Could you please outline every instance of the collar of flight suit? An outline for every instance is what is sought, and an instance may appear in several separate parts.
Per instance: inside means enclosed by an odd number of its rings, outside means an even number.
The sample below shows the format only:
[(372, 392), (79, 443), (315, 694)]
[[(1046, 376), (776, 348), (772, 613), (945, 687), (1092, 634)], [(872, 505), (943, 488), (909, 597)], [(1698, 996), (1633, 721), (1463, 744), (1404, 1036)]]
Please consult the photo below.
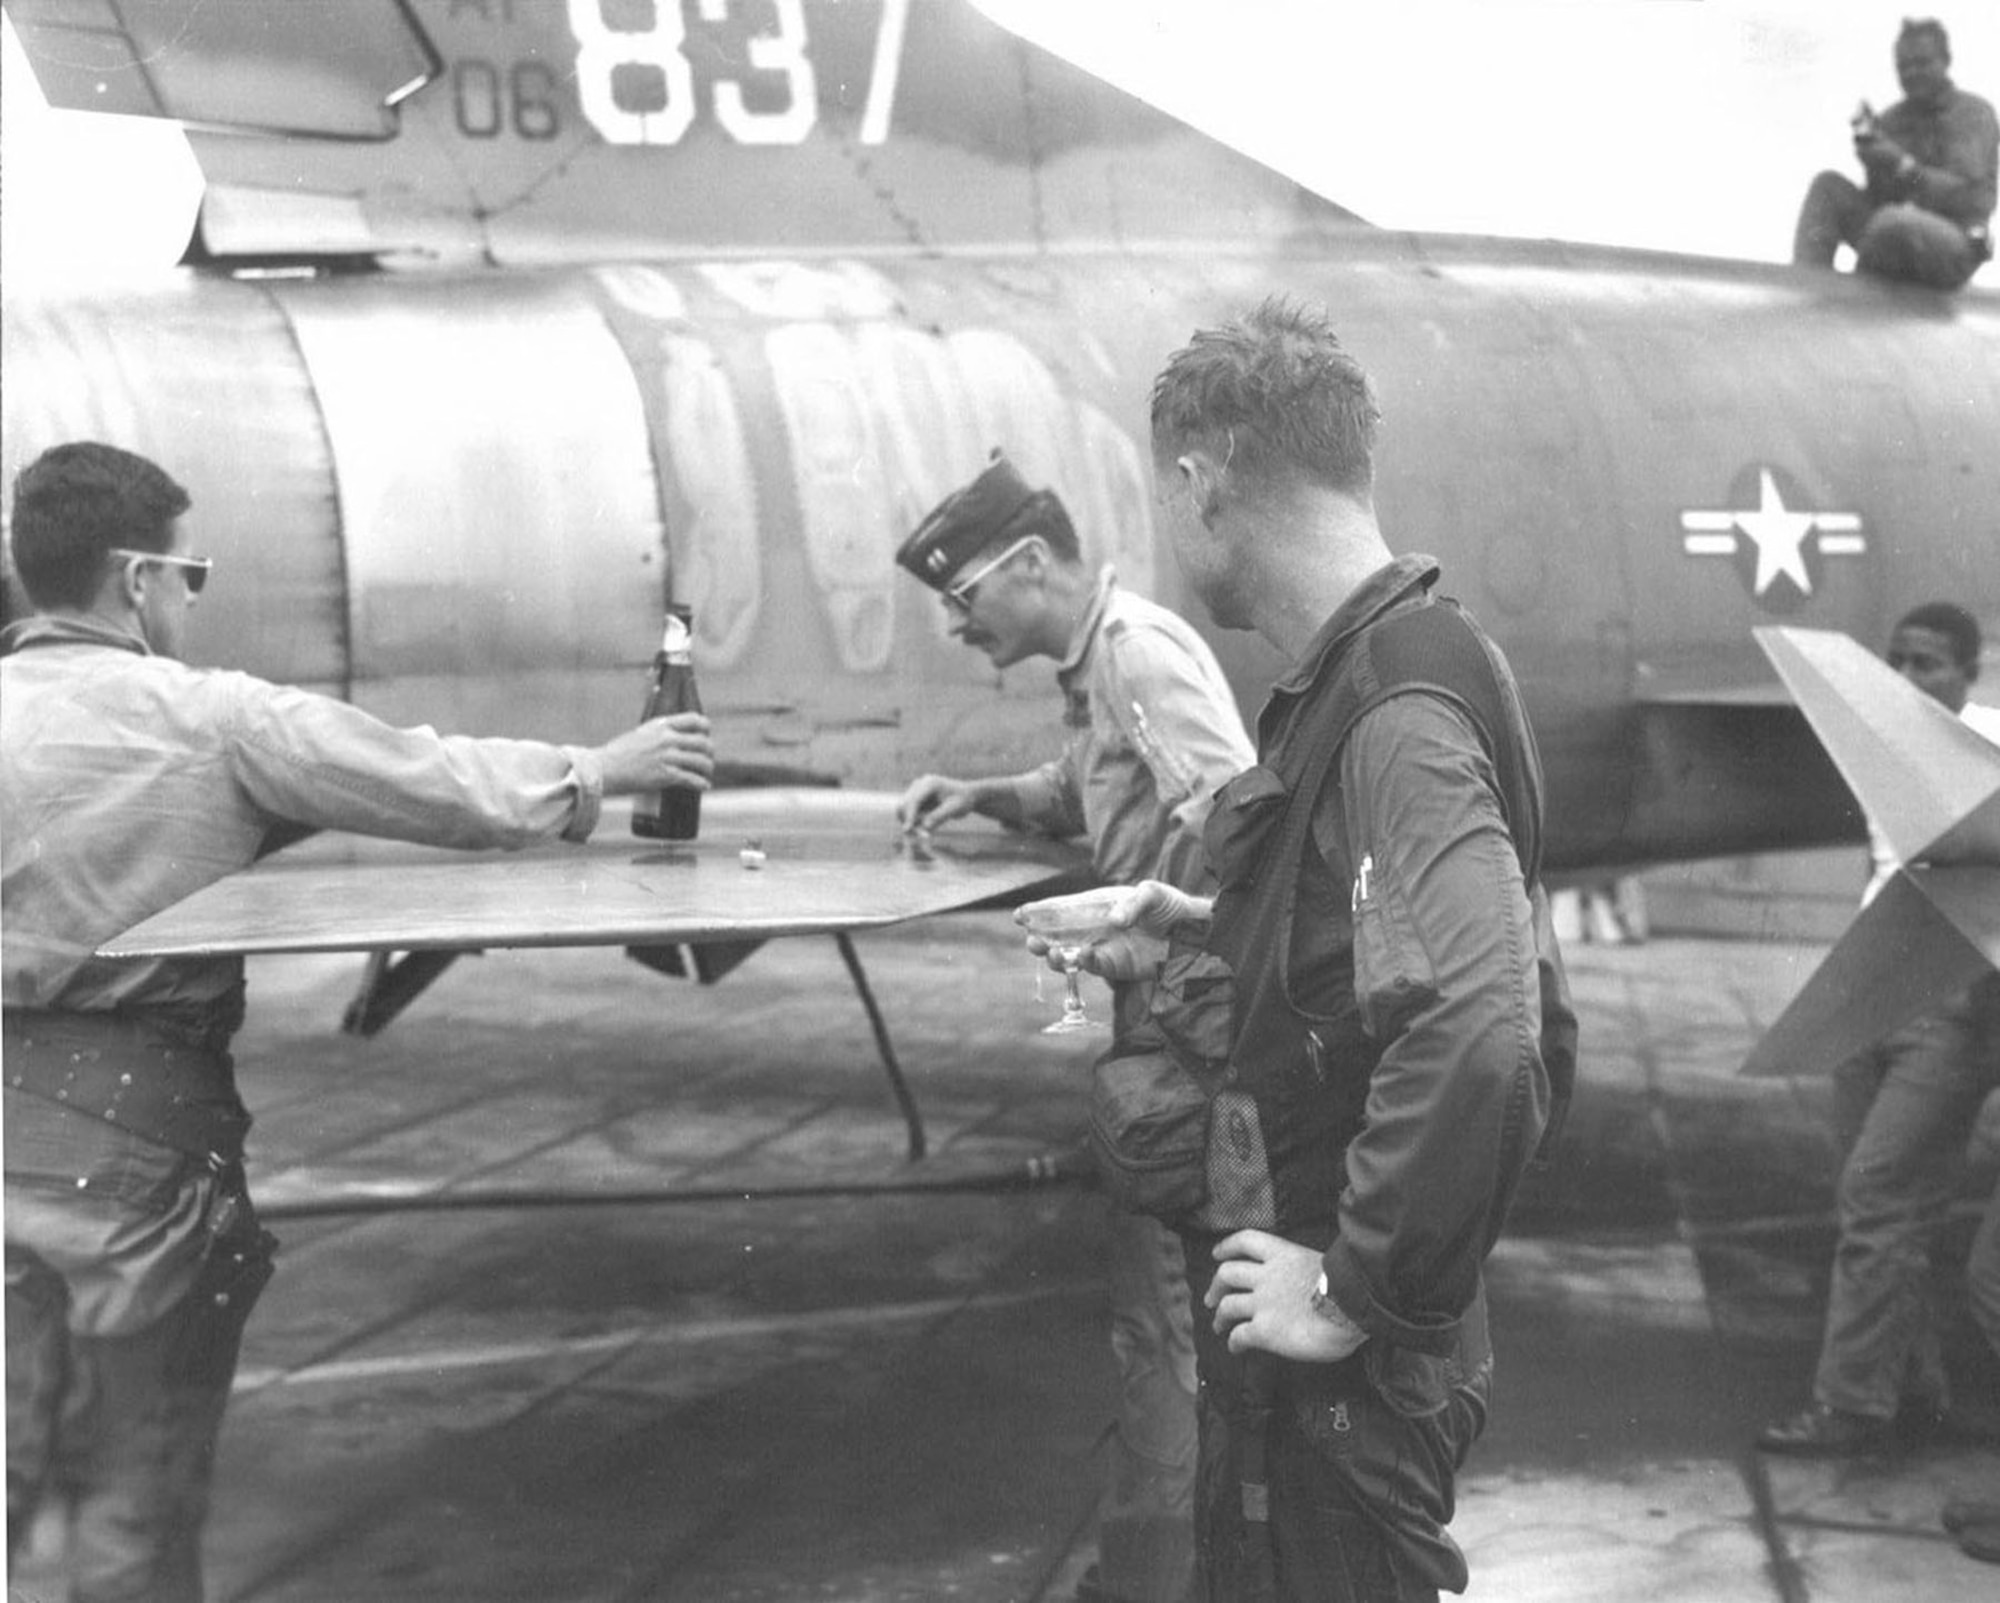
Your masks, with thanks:
[(1432, 589), (1442, 571), (1435, 557), (1415, 553), (1397, 557), (1365, 579), (1328, 619), (1292, 668), (1273, 682), (1272, 697), (1293, 697), (1310, 688), (1318, 679), (1327, 658), (1349, 642), (1360, 630), (1415, 594)]
[(1116, 584), (1115, 568), (1107, 563), (1100, 571), (1094, 591), (1073, 632), (1066, 655), (1056, 671), (1059, 684), (1067, 691), (1086, 667)]
[(79, 614), (44, 614), (34, 615), (8, 626), (0, 635), (0, 655), (7, 655), (34, 646), (73, 644), (95, 645), (128, 651), (141, 655), (153, 655), (151, 648), (141, 636), (104, 621)]

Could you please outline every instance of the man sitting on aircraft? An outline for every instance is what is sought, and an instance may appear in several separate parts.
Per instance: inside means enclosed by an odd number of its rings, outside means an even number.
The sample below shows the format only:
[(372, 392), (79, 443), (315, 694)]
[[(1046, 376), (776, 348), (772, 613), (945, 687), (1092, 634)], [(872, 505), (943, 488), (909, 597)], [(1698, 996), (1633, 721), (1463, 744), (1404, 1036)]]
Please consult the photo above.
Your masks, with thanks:
[(1905, 98), (1878, 116), (1864, 103), (1853, 121), (1855, 151), (1867, 173), (1865, 189), (1834, 171), (1819, 172), (1810, 185), (1796, 224), (1793, 261), (1801, 266), (1832, 267), (1839, 244), (1853, 246), (1858, 270), (1948, 290), (1962, 286), (1991, 253), (1989, 226), (1996, 199), (1996, 167), (2000, 167), (2000, 123), (1991, 104), (1952, 85), (1949, 40), (1941, 22), (1905, 20), (1895, 44), (1895, 67)]
[[(1192, 890), (1205, 884), (1200, 834), (1212, 793), (1254, 759), (1229, 686), (1207, 644), (1181, 617), (1119, 587), (1113, 570), (1087, 571), (1069, 515), (1052, 490), (1034, 490), (998, 452), (990, 466), (931, 513), (896, 553), (901, 564), (941, 594), (957, 636), (1004, 668), (1033, 655), (1053, 659), (1066, 697), (1068, 738), (1062, 755), (1029, 773), (977, 780), (926, 774), (909, 785), (898, 807), (905, 828), (927, 830), (974, 811), (1015, 826), (1090, 838), (1097, 877), (1112, 885), (1158, 878)], [(1096, 1567), (1084, 1579), (1078, 1599), (1179, 1600), (1191, 1574), (1195, 1418), (1192, 1316), (1177, 1236), (1146, 1215), (1114, 1209), (1108, 1269), (1121, 1397)], [(1121, 1027), (1144, 1013), (1144, 998), (1136, 986), (1115, 986), (1114, 1007)]]
[(1202, 1409), (1197, 1514), (1198, 1598), (1316, 1603), (1428, 1603), (1468, 1582), (1464, 1556), (1448, 1535), (1456, 1472), (1485, 1423), (1491, 1368), (1481, 1267), (1571, 1078), (1576, 1031), (1539, 881), (1541, 766), (1510, 668), (1463, 610), (1430, 594), (1439, 570), (1427, 556), (1391, 556), (1373, 512), (1373, 387), (1318, 310), (1272, 300), (1241, 321), (1200, 332), (1169, 360), (1152, 393), (1154, 469), (1182, 571), (1219, 626), (1254, 630), (1293, 661), (1258, 721), (1260, 763), (1216, 798), (1206, 838), (1221, 890), (1212, 902), (1148, 883), (1129, 910), (1131, 929), (1089, 948), (1084, 964), (1103, 974), (1158, 974), (1151, 1027), (1164, 1052), (1209, 1086), (1202, 1200), (1182, 1219), (1189, 1276), (1214, 1319), (1197, 1327)]
[(183, 541), (190, 496), (151, 460), (91, 441), (51, 448), (18, 475), (12, 521), (13, 567), (36, 611), (0, 641), (0, 915), (4, 920), (5, 1214), (8, 1545), (12, 1558), (46, 1492), (70, 1497), (67, 1565), (71, 1603), (200, 1603), (200, 1545), (216, 1443), (247, 1318), (270, 1273), (274, 1240), (260, 1228), (245, 1185), (243, 1146), (250, 1119), (238, 1095), (229, 1044), (245, 1013), (241, 957), (101, 961), (97, 946), (299, 834), (326, 827), (462, 848), (507, 848), (590, 835), (605, 795), (707, 785), (713, 764), (707, 722), (695, 713), (653, 721), (593, 749), (393, 728), (344, 703), (231, 672), (190, 668), (179, 662), (188, 612), (212, 571)]
[[(1846, 1456), (1880, 1451), (1895, 1445), (1899, 1432), (1930, 1430), (1945, 1414), (1945, 1368), (1929, 1305), (1930, 1243), (1954, 1194), (1958, 1165), (1982, 1102), (2000, 1083), (2000, 976), (1989, 976), (1951, 1004), (1843, 1063), (1834, 1072), (1834, 1120), (1845, 1156), (1838, 1186), (1839, 1239), (1833, 1263), (1825, 1325), (1810, 1406), (1766, 1429), (1757, 1442), (1766, 1451), (1801, 1456)], [(1968, 700), (1978, 670), (1982, 639), (1976, 619), (1955, 604), (1935, 601), (1909, 610), (1892, 631), (1888, 664), (1988, 739), (2000, 745), (2000, 711)], [(2000, 1346), (2000, 1198), (1997, 1194), (1968, 1266), (1973, 1308), (1998, 1355)], [(1871, 825), (1872, 877), (1862, 896), (1865, 906), (1899, 866), (1882, 834)]]

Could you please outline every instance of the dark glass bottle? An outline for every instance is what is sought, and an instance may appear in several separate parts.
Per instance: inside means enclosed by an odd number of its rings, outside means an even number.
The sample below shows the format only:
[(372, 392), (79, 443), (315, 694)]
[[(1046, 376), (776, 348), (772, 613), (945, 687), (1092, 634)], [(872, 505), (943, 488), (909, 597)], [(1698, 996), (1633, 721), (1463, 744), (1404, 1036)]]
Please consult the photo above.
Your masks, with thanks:
[[(683, 604), (668, 605), (663, 641), (654, 661), (648, 694), (640, 721), (687, 711), (702, 710), (692, 664), (692, 610)], [(651, 839), (693, 840), (699, 832), (701, 792), (691, 789), (673, 788), (637, 796), (633, 807), (632, 830), (635, 835)]]

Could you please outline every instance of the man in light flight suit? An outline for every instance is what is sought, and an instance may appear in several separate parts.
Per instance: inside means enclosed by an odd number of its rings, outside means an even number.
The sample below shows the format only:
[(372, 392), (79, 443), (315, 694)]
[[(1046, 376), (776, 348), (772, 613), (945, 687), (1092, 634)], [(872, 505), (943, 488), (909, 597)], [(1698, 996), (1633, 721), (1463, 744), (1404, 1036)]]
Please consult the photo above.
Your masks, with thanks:
[(179, 661), (188, 613), (212, 566), (185, 549), (186, 492), (152, 461), (113, 446), (83, 441), (49, 449), (18, 476), (12, 526), (13, 566), (38, 613), (8, 630), (0, 651), (0, 916), (4, 916), (5, 1226), (8, 1538), (10, 1561), (47, 1495), (68, 1499), (67, 1595), (73, 1603), (201, 1603), (201, 1544), (215, 1451), (247, 1317), (271, 1272), (272, 1240), (259, 1226), (242, 1164), (250, 1118), (238, 1094), (229, 1045), (245, 1014), (242, 957), (98, 959), (101, 944), (302, 833), (323, 827), (462, 848), (512, 848), (591, 834), (604, 796), (708, 784), (713, 762), (707, 721), (696, 713), (656, 719), (592, 748), (391, 728), (348, 704), (239, 673), (189, 667)]
[[(1206, 886), (1200, 837), (1212, 792), (1254, 760), (1231, 690), (1209, 648), (1185, 619), (1120, 587), (1110, 567), (1094, 575), (1083, 564), (1072, 522), (1053, 491), (1032, 489), (1011, 462), (998, 454), (984, 472), (931, 513), (898, 551), (897, 561), (941, 594), (959, 638), (1003, 668), (1033, 655), (1053, 659), (1067, 703), (1063, 754), (1027, 773), (974, 780), (926, 774), (909, 785), (898, 810), (906, 829), (929, 829), (974, 811), (1012, 826), (1090, 839), (1096, 874), (1108, 885), (1158, 878), (1197, 892)], [(1109, 1490), (1100, 1528), (1099, 1562), (1079, 1589), (1078, 1598), (1177, 1603), (1190, 1580), (1196, 1423), (1191, 1316), (1179, 1243), (1172, 1231), (1150, 1217), (1114, 1208), (1108, 1270), (1121, 1396)], [(1120, 1029), (1144, 1016), (1145, 988), (1121, 983), (1113, 994)]]

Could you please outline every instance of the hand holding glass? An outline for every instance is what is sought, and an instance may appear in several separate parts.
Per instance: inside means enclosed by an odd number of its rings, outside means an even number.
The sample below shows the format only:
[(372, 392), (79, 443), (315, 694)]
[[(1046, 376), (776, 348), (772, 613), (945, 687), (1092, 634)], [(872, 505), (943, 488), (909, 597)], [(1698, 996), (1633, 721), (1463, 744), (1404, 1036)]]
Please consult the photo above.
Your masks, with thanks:
[(1117, 929), (1112, 920), (1132, 896), (1131, 887), (1107, 887), (1025, 904), (1015, 911), (1016, 922), (1056, 951), (1066, 979), (1066, 994), (1062, 1016), (1042, 1033), (1062, 1033), (1106, 1029), (1107, 1025), (1088, 1018), (1078, 985), (1079, 962), (1084, 947)]

